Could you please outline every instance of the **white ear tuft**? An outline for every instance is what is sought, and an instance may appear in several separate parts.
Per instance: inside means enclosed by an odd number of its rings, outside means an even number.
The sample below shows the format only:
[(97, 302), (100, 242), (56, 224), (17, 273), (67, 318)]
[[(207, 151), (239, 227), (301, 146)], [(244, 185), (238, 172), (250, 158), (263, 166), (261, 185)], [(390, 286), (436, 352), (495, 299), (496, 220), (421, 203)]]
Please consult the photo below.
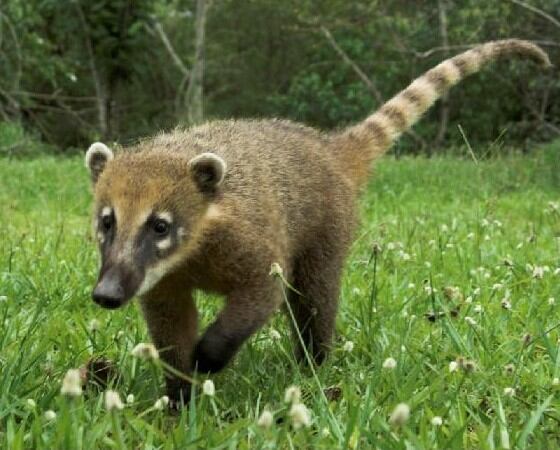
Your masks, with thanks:
[(189, 165), (192, 175), (200, 190), (204, 192), (211, 192), (223, 182), (227, 168), (226, 162), (219, 156), (213, 153), (208, 152), (198, 155), (189, 161)]
[(103, 171), (107, 162), (113, 159), (114, 155), (112, 151), (104, 144), (100, 142), (96, 142), (90, 146), (86, 153), (85, 158), (85, 166), (89, 169), (91, 177), (93, 183), (96, 183), (100, 175)]

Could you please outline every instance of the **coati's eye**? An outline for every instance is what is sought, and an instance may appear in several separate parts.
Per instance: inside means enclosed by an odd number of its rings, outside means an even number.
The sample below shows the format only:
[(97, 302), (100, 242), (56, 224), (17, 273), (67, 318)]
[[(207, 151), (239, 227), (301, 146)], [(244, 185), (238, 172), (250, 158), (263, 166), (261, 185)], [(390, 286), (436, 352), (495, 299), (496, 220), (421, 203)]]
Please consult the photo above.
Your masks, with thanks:
[(154, 221), (153, 228), (154, 232), (160, 237), (164, 237), (165, 236), (169, 233), (170, 227), (169, 223), (164, 220), (160, 219), (158, 219)]
[(112, 228), (113, 224), (113, 216), (111, 215), (103, 215), (101, 221), (101, 225), (104, 231), (107, 232)]

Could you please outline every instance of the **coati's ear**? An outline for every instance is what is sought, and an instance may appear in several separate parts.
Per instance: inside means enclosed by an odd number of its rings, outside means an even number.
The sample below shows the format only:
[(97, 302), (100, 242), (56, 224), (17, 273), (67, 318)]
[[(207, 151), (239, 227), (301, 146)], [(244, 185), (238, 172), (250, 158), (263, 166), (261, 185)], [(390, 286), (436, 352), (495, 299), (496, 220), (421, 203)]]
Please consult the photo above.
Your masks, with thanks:
[(106, 165), (106, 163), (114, 158), (113, 152), (104, 144), (100, 142), (96, 142), (90, 146), (85, 155), (85, 164), (90, 173), (91, 179), (94, 184), (96, 183), (100, 175), (103, 171)]
[(225, 176), (227, 166), (224, 160), (214, 153), (202, 153), (189, 161), (188, 165), (192, 176), (200, 191), (205, 192), (211, 192), (221, 184)]

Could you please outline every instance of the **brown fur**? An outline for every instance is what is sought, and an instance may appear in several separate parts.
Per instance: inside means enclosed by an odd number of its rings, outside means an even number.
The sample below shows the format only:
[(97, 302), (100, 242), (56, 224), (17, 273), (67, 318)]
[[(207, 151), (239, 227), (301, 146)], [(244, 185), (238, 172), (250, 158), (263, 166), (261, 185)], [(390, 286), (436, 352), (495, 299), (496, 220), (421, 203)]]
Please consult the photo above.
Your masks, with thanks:
[[(187, 130), (176, 130), (145, 141), (101, 165), (97, 157), (92, 178), (95, 183), (96, 215), (104, 207), (115, 208), (116, 229), (101, 242), (103, 260), (100, 281), (110, 273), (124, 285), (137, 286), (141, 277), (159, 266), (164, 276), (141, 296), (142, 307), (153, 339), (167, 362), (188, 373), (197, 365), (199, 371), (217, 371), (227, 364), (243, 342), (266, 322), (283, 303), (282, 285), (268, 274), (272, 263), (280, 263), (286, 277), (302, 295), (289, 293), (289, 301), (306, 346), (319, 363), (331, 345), (337, 309), (341, 272), (356, 223), (355, 204), (358, 190), (366, 181), (372, 161), (385, 152), (399, 135), (413, 124), (448, 88), (494, 59), (516, 54), (549, 64), (547, 56), (537, 47), (524, 41), (510, 40), (485, 44), (448, 60), (426, 73), (363, 122), (334, 135), (326, 135), (306, 127), (282, 120), (246, 121), (217, 121)], [(173, 236), (170, 249), (149, 257), (151, 249), (137, 250), (134, 237), (145, 225), (147, 213), (169, 211), (183, 231)], [(197, 343), (197, 313), (191, 294), (197, 288), (225, 296), (227, 304)], [(189, 385), (176, 379), (168, 379), (168, 392), (175, 399), (188, 396)], [(198, 165), (194, 158), (205, 152), (219, 156), (228, 166)], [(220, 170), (226, 174), (220, 181)]]

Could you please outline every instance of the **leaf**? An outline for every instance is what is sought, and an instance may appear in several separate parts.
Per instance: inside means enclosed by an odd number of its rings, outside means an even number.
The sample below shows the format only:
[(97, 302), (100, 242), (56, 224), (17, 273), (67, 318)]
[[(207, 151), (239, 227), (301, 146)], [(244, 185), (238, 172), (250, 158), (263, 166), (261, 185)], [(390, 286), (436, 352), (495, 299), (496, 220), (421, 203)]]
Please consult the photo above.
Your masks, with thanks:
[(553, 399), (553, 395), (550, 395), (533, 413), (531, 417), (527, 422), (524, 427), (518, 440), (517, 446), (521, 448), (526, 448), (528, 438), (540, 421), (545, 411), (548, 407)]

